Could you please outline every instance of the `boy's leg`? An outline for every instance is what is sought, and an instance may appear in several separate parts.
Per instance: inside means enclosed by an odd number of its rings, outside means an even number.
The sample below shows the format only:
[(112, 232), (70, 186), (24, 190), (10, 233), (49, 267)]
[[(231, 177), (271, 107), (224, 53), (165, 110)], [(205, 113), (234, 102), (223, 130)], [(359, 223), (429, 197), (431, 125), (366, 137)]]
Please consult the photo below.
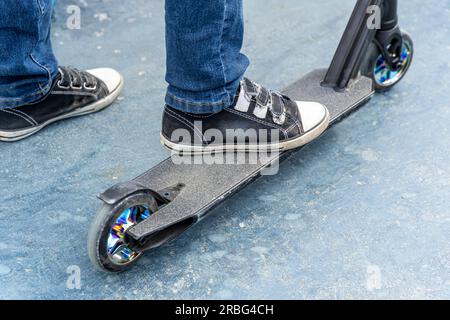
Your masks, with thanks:
[(52, 81), (58, 72), (58, 65), (52, 50), (50, 38), (50, 28), (52, 7), (51, 0), (1, 0), (0, 6), (0, 108), (15, 107), (31, 102), (43, 97), (51, 88)]
[[(297, 102), (279, 93), (266, 89), (260, 85), (242, 77), (250, 61), (240, 52), (243, 40), (243, 13), (242, 0), (166, 0), (167, 81), (169, 85), (166, 98), (161, 136), (162, 143), (167, 147), (177, 152), (198, 153), (229, 150), (238, 151), (256, 151), (267, 149), (287, 150), (306, 144), (321, 134), (329, 124), (329, 113), (322, 104), (311, 102)], [(266, 47), (270, 49), (270, 41)]]
[(249, 64), (247, 57), (240, 52), (242, 46), (244, 30), (243, 9), (242, 0), (166, 0), (166, 32), (167, 66), (166, 80), (169, 84), (166, 99), (166, 103), (172, 107), (181, 111), (195, 113), (208, 113), (217, 112), (232, 104), (240, 82)]
[(115, 70), (106, 68), (81, 71), (74, 68), (59, 67), (52, 51), (50, 36), (52, 5), (52, 0), (0, 0), (0, 141), (16, 141), (32, 135), (51, 123), (68, 118), (87, 114), (103, 109), (112, 103), (120, 93), (123, 86), (122, 76)]

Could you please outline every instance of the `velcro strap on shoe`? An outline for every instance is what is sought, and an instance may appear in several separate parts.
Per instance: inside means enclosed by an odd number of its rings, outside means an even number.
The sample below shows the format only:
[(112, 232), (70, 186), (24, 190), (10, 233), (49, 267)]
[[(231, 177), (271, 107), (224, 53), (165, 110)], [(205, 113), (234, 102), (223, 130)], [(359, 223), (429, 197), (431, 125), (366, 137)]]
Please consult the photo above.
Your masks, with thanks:
[(272, 93), (272, 103), (270, 107), (270, 111), (273, 117), (274, 124), (275, 123), (279, 125), (283, 125), (285, 123), (286, 119), (286, 106), (284, 101), (281, 95), (277, 93)]
[(265, 119), (271, 103), (271, 94), (268, 90), (263, 87), (259, 87), (258, 93), (255, 99), (256, 101), (256, 105), (253, 114), (257, 117), (261, 119)]
[(259, 105), (263, 106), (267, 106), (270, 104), (271, 100), (271, 94), (268, 90), (263, 87), (260, 87), (260, 89), (256, 97), (256, 101)]
[(280, 95), (276, 94), (272, 94), (272, 101), (271, 110), (272, 114), (276, 115), (277, 116), (281, 116), (285, 111), (285, 105), (283, 100)]
[(242, 86), (244, 91), (250, 96), (256, 96), (258, 93), (258, 89), (252, 81), (245, 77), (241, 83), (241, 87)]
[(241, 86), (238, 99), (234, 107), (235, 110), (242, 112), (248, 112), (250, 105), (251, 102), (250, 97), (248, 97), (244, 88), (242, 84), (241, 85)]

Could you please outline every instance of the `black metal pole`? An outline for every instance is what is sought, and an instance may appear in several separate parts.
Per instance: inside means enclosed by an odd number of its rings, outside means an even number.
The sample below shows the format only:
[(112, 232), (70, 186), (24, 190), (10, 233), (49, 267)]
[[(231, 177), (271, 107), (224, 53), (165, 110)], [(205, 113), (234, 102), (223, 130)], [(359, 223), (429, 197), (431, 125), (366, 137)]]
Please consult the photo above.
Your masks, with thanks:
[(382, 9), (383, 15), (381, 27), (382, 30), (388, 30), (392, 29), (396, 27), (398, 23), (398, 0), (384, 0), (383, 3)]
[(358, 0), (340, 42), (336, 52), (325, 77), (322, 84), (325, 86), (329, 86), (338, 89), (344, 89), (348, 84), (353, 74), (362, 53), (375, 36), (376, 31), (367, 27), (367, 18), (369, 17), (368, 8), (373, 5), (381, 7), (383, 0)]

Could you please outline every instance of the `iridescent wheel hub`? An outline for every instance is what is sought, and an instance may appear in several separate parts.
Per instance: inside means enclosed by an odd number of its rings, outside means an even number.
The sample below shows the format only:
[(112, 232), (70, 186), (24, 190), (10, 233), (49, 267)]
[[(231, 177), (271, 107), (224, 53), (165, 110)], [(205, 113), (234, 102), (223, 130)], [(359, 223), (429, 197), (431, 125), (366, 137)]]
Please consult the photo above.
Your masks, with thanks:
[(141, 254), (132, 250), (127, 246), (125, 240), (125, 234), (128, 229), (133, 226), (148, 218), (151, 214), (150, 210), (144, 206), (135, 206), (125, 210), (112, 225), (108, 239), (107, 248), (110, 259), (117, 264), (128, 264), (138, 257)]
[(391, 70), (387, 64), (384, 55), (380, 54), (376, 62), (374, 73), (374, 78), (377, 83), (381, 86), (387, 87), (392, 85), (401, 79), (403, 75), (406, 71), (411, 60), (412, 54), (412, 50), (406, 42), (405, 42), (401, 56), (401, 67), (397, 70)]

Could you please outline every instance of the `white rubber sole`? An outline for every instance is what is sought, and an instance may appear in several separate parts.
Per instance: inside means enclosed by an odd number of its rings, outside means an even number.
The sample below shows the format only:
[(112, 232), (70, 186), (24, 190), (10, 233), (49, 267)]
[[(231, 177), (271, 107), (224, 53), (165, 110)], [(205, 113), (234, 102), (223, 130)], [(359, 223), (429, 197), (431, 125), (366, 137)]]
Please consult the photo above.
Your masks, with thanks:
[(317, 124), (314, 128), (310, 130), (301, 136), (293, 139), (280, 142), (273, 144), (245, 144), (241, 145), (237, 144), (220, 145), (210, 146), (197, 146), (177, 144), (170, 141), (161, 133), (160, 136), (160, 140), (163, 145), (170, 150), (176, 153), (181, 153), (184, 155), (192, 155), (209, 154), (219, 152), (252, 152), (275, 151), (281, 152), (301, 147), (316, 139), (328, 128), (330, 120), (330, 115), (327, 108), (325, 115), (321, 122)]
[(104, 98), (84, 107), (63, 115), (49, 120), (45, 122), (38, 126), (33, 127), (21, 130), (13, 131), (4, 131), (0, 130), (0, 141), (9, 142), (13, 142), (21, 140), (26, 138), (36, 133), (44, 128), (49, 125), (55, 122), (66, 119), (85, 115), (99, 111), (107, 107), (113, 103), (118, 97), (123, 89), (124, 83), (123, 77), (121, 75), (119, 86), (118, 84), (117, 88)]

